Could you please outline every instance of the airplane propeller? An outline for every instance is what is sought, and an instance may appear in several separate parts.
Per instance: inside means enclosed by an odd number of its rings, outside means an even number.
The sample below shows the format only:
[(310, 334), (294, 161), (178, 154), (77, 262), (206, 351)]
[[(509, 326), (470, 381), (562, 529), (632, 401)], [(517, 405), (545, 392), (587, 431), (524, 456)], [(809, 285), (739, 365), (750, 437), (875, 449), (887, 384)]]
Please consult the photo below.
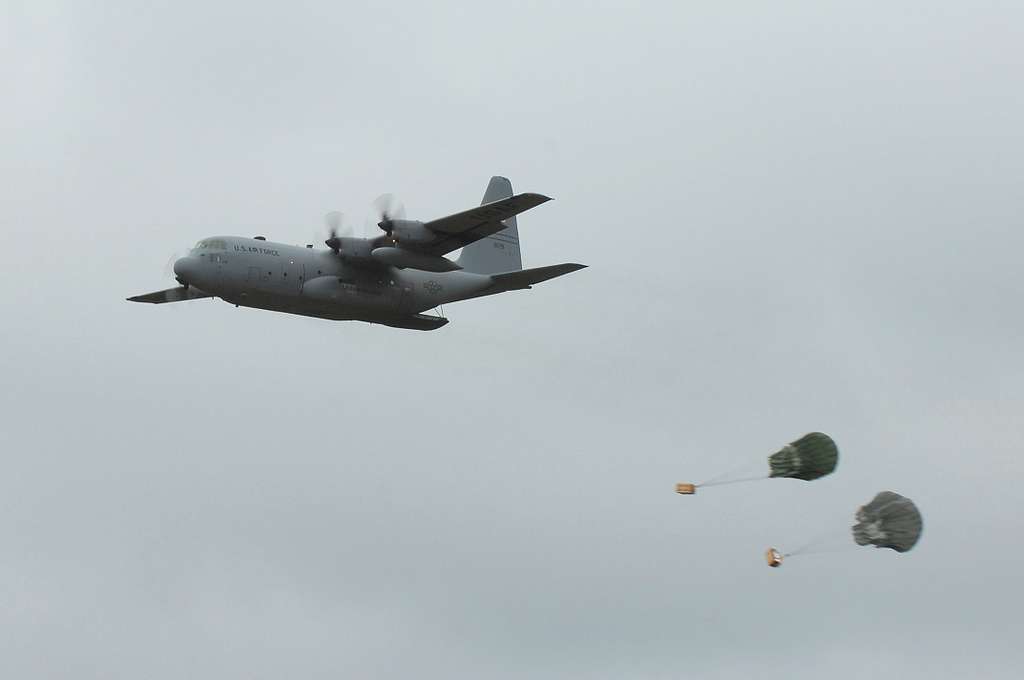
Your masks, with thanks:
[(376, 211), (380, 216), (380, 220), (377, 226), (381, 228), (390, 238), (393, 230), (393, 219), (405, 219), (405, 209), (403, 203), (390, 193), (385, 193), (378, 197), (373, 204)]
[(174, 264), (177, 260), (190, 254), (191, 249), (187, 248), (179, 249), (174, 252), (167, 261), (163, 269), (164, 278), (172, 279), (176, 278), (173, 268)]
[(341, 244), (340, 237), (348, 237), (352, 235), (352, 230), (351, 226), (347, 224), (342, 213), (337, 211), (333, 211), (325, 214), (325, 222), (329, 231), (329, 238), (323, 242), (335, 253), (339, 251)]
[[(373, 210), (378, 216), (377, 226), (386, 233), (393, 242), (393, 220), (405, 219), (405, 207), (393, 194), (387, 193), (378, 197), (373, 203)], [(323, 243), (338, 255), (342, 247), (342, 238), (354, 236), (354, 230), (341, 212), (331, 211), (325, 215), (325, 223), (328, 233), (328, 238)], [(373, 238), (368, 236), (369, 228), (369, 217), (364, 227), (364, 238)]]

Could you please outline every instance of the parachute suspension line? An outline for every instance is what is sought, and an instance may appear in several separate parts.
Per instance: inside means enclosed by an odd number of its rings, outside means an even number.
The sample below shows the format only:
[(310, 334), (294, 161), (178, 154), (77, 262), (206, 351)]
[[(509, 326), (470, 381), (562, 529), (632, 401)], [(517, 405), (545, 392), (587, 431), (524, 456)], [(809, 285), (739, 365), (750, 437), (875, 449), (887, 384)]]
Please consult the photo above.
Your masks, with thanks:
[(767, 472), (762, 472), (764, 464), (760, 461), (743, 461), (731, 468), (696, 485), (698, 487), (715, 486), (733, 483), (766, 479), (770, 476)]
[(721, 475), (720, 476), (705, 482), (694, 485), (699, 488), (704, 487), (724, 485), (752, 481), (767, 479), (769, 475), (762, 475), (747, 477), (732, 479), (723, 479)]
[(785, 553), (784, 557), (797, 556), (801, 556), (817, 554), (834, 553), (853, 551), (858, 546), (840, 546), (836, 545), (820, 547), (817, 547), (813, 546), (805, 546), (794, 551)]
[(842, 552), (853, 550), (858, 547), (849, 540), (849, 529), (844, 527), (826, 530), (816, 535), (799, 547), (784, 554), (786, 557), (790, 556), (814, 554)]
[(749, 462), (745, 461), (730, 469), (698, 484), (686, 483), (677, 484), (676, 493), (692, 496), (699, 487), (714, 486), (772, 478), (790, 478), (808, 481), (818, 479), (834, 471), (838, 460), (838, 449), (830, 436), (819, 432), (812, 432), (786, 445), (780, 450), (768, 456), (768, 470), (764, 469), (763, 459)]

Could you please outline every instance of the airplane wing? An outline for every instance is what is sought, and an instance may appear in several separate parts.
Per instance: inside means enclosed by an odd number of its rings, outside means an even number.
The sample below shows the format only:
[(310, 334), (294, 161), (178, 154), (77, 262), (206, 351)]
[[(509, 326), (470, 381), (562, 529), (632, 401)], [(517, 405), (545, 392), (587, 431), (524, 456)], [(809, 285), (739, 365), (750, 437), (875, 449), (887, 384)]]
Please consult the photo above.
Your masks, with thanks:
[(437, 234), (438, 239), (423, 248), (425, 252), (440, 256), (456, 250), (500, 231), (506, 227), (501, 222), (550, 200), (549, 197), (533, 193), (523, 193), (425, 223), (425, 226)]
[(208, 298), (213, 296), (194, 287), (187, 288), (180, 286), (178, 287), (127, 298), (128, 301), (158, 304), (204, 298)]

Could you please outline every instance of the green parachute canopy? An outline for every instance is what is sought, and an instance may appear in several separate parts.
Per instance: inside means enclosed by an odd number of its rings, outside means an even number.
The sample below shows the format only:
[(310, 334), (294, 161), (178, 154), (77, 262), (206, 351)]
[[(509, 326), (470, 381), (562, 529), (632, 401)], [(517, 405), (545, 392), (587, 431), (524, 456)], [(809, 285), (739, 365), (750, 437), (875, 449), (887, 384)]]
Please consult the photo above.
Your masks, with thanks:
[(882, 491), (869, 503), (859, 508), (856, 514), (857, 523), (852, 528), (854, 539), (858, 545), (874, 545), (879, 548), (890, 548), (898, 552), (906, 552), (913, 548), (919, 539), (923, 528), (922, 518), (916, 506), (910, 499), (890, 491)]
[(818, 432), (812, 432), (787, 445), (769, 457), (770, 477), (785, 477), (811, 481), (827, 475), (835, 470), (838, 460), (838, 449), (834, 441), (828, 435)]

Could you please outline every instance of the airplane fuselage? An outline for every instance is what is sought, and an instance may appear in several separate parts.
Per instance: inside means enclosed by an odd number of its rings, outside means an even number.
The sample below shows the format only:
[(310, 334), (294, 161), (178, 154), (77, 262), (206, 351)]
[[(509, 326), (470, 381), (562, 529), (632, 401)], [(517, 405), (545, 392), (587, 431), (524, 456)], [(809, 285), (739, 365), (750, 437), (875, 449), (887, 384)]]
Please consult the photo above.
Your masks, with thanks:
[(175, 272), (181, 282), (236, 305), (336, 320), (359, 320), (384, 323), (426, 311), (443, 304), (497, 292), (490, 276), (460, 271), (438, 273), (376, 265), (354, 265), (330, 251), (270, 242), (261, 239), (225, 236), (204, 239), (191, 254), (175, 262)]
[[(130, 302), (161, 304), (216, 297), (235, 305), (334, 320), (356, 320), (421, 331), (436, 330), (449, 322), (443, 315), (422, 313), (447, 303), (511, 291), (530, 289), (533, 285), (583, 269), (585, 264), (565, 263), (523, 269), (517, 215), (552, 199), (532, 192), (514, 194), (509, 179), (495, 175), (489, 182), (480, 206), (428, 221), (407, 220), (382, 208), (379, 226), (383, 234), (371, 239), (337, 235), (338, 221), (327, 217), (331, 235), (325, 242), (329, 251), (266, 241), (263, 237), (210, 237), (199, 242), (189, 255), (174, 262), (174, 271), (180, 286), (129, 297)], [(461, 251), (457, 260), (449, 259), (456, 250)]]

